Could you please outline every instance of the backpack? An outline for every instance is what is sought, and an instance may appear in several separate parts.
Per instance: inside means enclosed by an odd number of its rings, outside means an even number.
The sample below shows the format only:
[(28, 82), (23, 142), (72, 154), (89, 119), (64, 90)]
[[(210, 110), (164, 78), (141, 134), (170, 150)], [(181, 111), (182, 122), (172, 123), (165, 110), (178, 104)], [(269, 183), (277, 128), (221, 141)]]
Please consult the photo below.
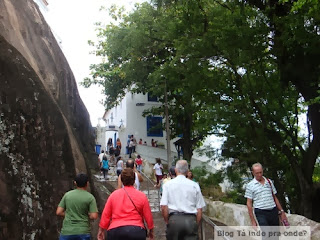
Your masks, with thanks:
[(114, 154), (115, 150), (112, 146), (109, 150), (109, 154), (112, 155)]
[(120, 155), (120, 149), (117, 147), (114, 153), (116, 157)]

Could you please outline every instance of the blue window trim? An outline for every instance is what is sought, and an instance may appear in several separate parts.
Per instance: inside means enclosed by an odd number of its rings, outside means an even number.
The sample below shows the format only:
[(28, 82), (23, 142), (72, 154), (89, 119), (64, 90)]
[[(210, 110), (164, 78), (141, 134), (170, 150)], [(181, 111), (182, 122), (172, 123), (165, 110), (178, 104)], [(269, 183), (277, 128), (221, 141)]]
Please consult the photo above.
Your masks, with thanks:
[[(150, 137), (163, 137), (162, 121), (162, 117), (159, 117), (149, 116), (146, 118), (147, 124), (147, 136)], [(155, 127), (151, 125), (151, 120), (156, 120), (159, 125), (159, 128), (157, 125), (157, 128), (151, 132), (148, 130), (153, 127)]]

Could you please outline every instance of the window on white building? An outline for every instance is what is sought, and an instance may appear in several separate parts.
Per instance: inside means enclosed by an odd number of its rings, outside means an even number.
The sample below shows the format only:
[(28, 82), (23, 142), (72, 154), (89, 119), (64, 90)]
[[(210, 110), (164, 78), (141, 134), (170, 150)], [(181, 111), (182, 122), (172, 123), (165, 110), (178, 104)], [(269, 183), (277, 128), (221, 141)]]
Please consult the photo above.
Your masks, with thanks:
[(147, 136), (150, 137), (163, 137), (162, 121), (162, 117), (157, 117), (149, 116), (146, 118), (147, 124)]
[(150, 93), (148, 93), (148, 101), (151, 102), (158, 102), (158, 97), (156, 96), (154, 96)]

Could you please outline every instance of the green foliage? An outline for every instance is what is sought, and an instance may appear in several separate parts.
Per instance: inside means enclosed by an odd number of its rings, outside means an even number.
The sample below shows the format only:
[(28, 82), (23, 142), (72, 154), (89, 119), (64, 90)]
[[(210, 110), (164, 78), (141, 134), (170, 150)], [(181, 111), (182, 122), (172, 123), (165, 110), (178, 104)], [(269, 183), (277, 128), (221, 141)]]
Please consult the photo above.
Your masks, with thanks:
[[(96, 45), (96, 54), (104, 58), (103, 62), (91, 66), (91, 77), (84, 80), (83, 84), (88, 87), (93, 84), (104, 86), (106, 98), (106, 108), (113, 108), (128, 91), (135, 93), (151, 93), (159, 97), (160, 101), (164, 103), (164, 92), (167, 92), (172, 137), (183, 134), (185, 159), (191, 159), (193, 149), (201, 145), (201, 141), (208, 135), (215, 133), (225, 137), (222, 154), (226, 158), (236, 158), (240, 160), (239, 170), (232, 168), (226, 173), (235, 186), (236, 192), (239, 192), (242, 184), (241, 177), (250, 164), (259, 161), (264, 165), (268, 174), (277, 181), (277, 187), (282, 194), (281, 202), (289, 199), (288, 205), (293, 213), (298, 212), (311, 218), (312, 189), (312, 179), (317, 179), (318, 168), (315, 164), (320, 152), (320, 107), (319, 99), (320, 33), (319, 1), (310, 0), (256, 1), (230, 1), (220, 2), (208, 0), (169, 1), (163, 0), (157, 0), (139, 5), (132, 13), (124, 14), (123, 10), (113, 7), (110, 13), (117, 22), (106, 26), (98, 25), (100, 39)], [(197, 170), (200, 186), (216, 185), (222, 178), (222, 172), (204, 177), (203, 169)], [(307, 115), (307, 132), (301, 131), (301, 115)], [(149, 110), (146, 114), (158, 114), (163, 115), (164, 109), (160, 107)], [(236, 193), (230, 193), (230, 198), (237, 198)]]
[(221, 197), (220, 201), (226, 202), (229, 203), (245, 204), (244, 205), (246, 204), (246, 199), (244, 197), (244, 193), (243, 189), (242, 191), (234, 190), (233, 190), (226, 192), (226, 194), (222, 197)]
[[(207, 105), (204, 104), (205, 96), (211, 93), (207, 89), (207, 71), (202, 70), (209, 67), (209, 61), (201, 60), (201, 56), (189, 57), (187, 52), (190, 44), (187, 36), (178, 34), (186, 30), (187, 25), (183, 22), (186, 16), (183, 8), (173, 9), (169, 8), (160, 10), (155, 8), (149, 4), (145, 3), (137, 6), (136, 10), (128, 15), (124, 15), (114, 7), (109, 11), (114, 19), (119, 21), (118, 25), (112, 24), (98, 28), (100, 40), (96, 45), (98, 56), (107, 57), (107, 61), (91, 66), (91, 78), (86, 78), (82, 83), (85, 87), (89, 87), (93, 84), (98, 84), (104, 87), (106, 96), (105, 103), (107, 109), (115, 107), (128, 91), (135, 93), (151, 93), (159, 97), (160, 102), (164, 103), (164, 92), (166, 91), (168, 95), (169, 110), (172, 138), (182, 134), (186, 140), (183, 144), (184, 150), (184, 157), (190, 161), (193, 149), (198, 146), (205, 136), (213, 132), (213, 125), (209, 123), (212, 119)], [(164, 109), (156, 107), (149, 110), (144, 114), (164, 115)]]
[[(246, 204), (246, 199), (244, 198), (243, 179), (239, 170), (241, 168), (232, 168), (232, 166), (222, 170), (216, 172), (216, 173), (209, 173), (205, 165), (201, 167), (197, 167), (192, 170), (195, 179), (199, 184), (201, 188), (204, 195), (211, 198), (213, 200), (221, 201), (231, 203)], [(225, 193), (222, 192), (219, 184), (221, 184), (225, 178), (226, 178), (234, 183), (232, 189), (228, 189)]]
[(316, 183), (320, 183), (320, 163), (317, 163), (315, 166), (314, 172), (312, 178), (313, 182)]
[(192, 168), (192, 172), (196, 181), (198, 182), (201, 187), (216, 186), (218, 186), (223, 180), (223, 171), (218, 171), (215, 173), (211, 173), (207, 171), (206, 166), (201, 166), (203, 167), (197, 167), (193, 169)]

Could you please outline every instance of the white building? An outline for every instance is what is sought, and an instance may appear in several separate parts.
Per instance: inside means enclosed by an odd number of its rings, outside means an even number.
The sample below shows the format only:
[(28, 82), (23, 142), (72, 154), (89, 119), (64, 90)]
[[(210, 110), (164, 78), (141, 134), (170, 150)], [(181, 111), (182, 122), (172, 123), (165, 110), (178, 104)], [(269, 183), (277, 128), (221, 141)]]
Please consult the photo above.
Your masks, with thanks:
[(106, 150), (106, 127), (100, 125), (100, 120), (97, 125), (94, 129), (95, 130), (96, 142), (96, 148), (95, 150), (97, 154), (100, 154), (101, 152), (101, 150)]
[(127, 93), (125, 97), (122, 100), (119, 105), (105, 112), (103, 119), (105, 121), (107, 129), (106, 134), (106, 139), (112, 138), (114, 145), (117, 138), (120, 138), (122, 145), (122, 149), (121, 154), (125, 154), (128, 139), (130, 135), (134, 135), (138, 143), (142, 139), (143, 144), (145, 141), (148, 146), (151, 146), (151, 140), (157, 141), (158, 145), (165, 145), (166, 139), (166, 133), (162, 129), (162, 124), (164, 123), (164, 119), (160, 116), (144, 117), (142, 115), (144, 110), (148, 109), (154, 106), (159, 106), (162, 104), (155, 99), (157, 98), (153, 98), (148, 95)]
[(41, 12), (45, 17), (47, 12), (48, 14), (48, 5), (49, 5), (47, 0), (34, 0), (34, 2), (38, 5)]
[[(141, 138), (143, 143), (146, 142), (146, 145), (138, 145), (135, 151), (150, 162), (155, 162), (155, 158), (158, 157), (167, 162), (166, 139), (166, 133), (160, 124), (165, 124), (165, 120), (161, 116), (143, 117), (143, 111), (155, 106), (161, 106), (162, 103), (158, 102), (157, 99), (147, 94), (133, 94), (128, 92), (122, 100), (119, 105), (105, 112), (103, 119), (106, 124), (106, 141), (111, 137), (114, 145), (117, 138), (120, 138), (122, 145), (121, 154), (126, 154), (126, 149), (128, 138), (133, 134), (138, 143)], [(191, 169), (209, 160), (206, 156), (199, 156), (195, 151), (191, 163)], [(171, 139), (171, 156), (172, 160), (178, 157), (177, 151), (173, 143), (179, 138)], [(151, 141), (153, 139), (162, 147), (151, 147)], [(215, 170), (214, 163), (212, 162), (207, 165), (209, 169), (214, 172)]]

